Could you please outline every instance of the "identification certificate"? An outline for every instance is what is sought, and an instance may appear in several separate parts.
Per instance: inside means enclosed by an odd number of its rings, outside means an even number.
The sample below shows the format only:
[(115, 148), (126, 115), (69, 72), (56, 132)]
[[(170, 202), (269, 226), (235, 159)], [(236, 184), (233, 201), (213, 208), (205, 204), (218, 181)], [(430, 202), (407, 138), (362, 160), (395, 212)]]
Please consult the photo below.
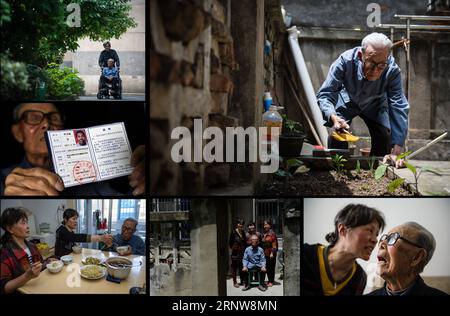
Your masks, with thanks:
[(66, 130), (46, 131), (46, 139), (54, 170), (62, 179), (65, 187), (69, 187), (94, 182), (102, 181), (131, 174), (133, 169), (130, 164), (131, 153), (131, 149), (123, 122), (116, 123), (85, 128)]

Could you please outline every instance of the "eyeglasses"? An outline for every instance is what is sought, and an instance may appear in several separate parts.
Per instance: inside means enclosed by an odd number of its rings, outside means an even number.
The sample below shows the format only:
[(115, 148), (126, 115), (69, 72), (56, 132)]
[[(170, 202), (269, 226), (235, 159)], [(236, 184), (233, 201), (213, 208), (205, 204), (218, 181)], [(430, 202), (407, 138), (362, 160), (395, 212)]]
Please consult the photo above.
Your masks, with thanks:
[(126, 226), (122, 226), (122, 230), (129, 231), (135, 231), (135, 228), (128, 227)]
[(423, 247), (415, 243), (408, 240), (400, 235), (400, 233), (396, 232), (395, 233), (387, 234), (383, 234), (380, 239), (379, 243), (386, 241), (388, 246), (392, 246), (396, 243), (398, 239), (400, 239), (414, 246), (419, 248), (423, 248)]
[(388, 64), (386, 62), (376, 63), (372, 61), (368, 61), (364, 58), (363, 57), (363, 61), (370, 69), (371, 70), (375, 70), (373, 69), (378, 68), (380, 70), (384, 70), (387, 66)]
[(57, 112), (52, 112), (46, 113), (36, 110), (28, 110), (23, 112), (18, 121), (23, 120), (26, 124), (33, 125), (37, 125), (41, 124), (45, 117), (46, 117), (51, 125), (59, 126), (63, 126), (64, 124), (65, 119), (63, 115), (61, 113)]

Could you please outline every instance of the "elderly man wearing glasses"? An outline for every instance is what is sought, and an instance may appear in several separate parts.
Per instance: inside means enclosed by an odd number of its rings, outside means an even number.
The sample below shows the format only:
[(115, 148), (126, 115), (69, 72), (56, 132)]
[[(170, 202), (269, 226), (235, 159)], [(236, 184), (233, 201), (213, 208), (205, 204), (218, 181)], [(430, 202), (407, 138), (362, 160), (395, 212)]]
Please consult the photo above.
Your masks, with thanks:
[[(382, 33), (371, 33), (362, 40), (362, 45), (346, 51), (340, 55), (336, 61), (331, 65), (328, 75), (317, 95), (318, 103), (323, 115), (325, 126), (331, 127), (338, 132), (349, 132), (351, 120), (358, 115), (363, 119), (369, 130), (371, 138), (371, 156), (384, 156), (384, 160), (393, 162), (398, 168), (404, 164), (402, 160), (396, 160), (396, 156), (400, 154), (407, 134), (409, 105), (402, 90), (401, 71), (391, 54), (392, 42)], [(348, 142), (338, 142), (329, 136), (328, 147), (344, 149), (348, 147)]]
[(382, 235), (379, 242), (377, 273), (386, 281), (383, 287), (370, 293), (369, 295), (390, 296), (438, 296), (447, 294), (439, 290), (426, 285), (420, 274), (431, 259), (436, 246), (436, 242), (433, 235), (426, 229), (422, 226), (414, 222), (408, 222), (390, 230), (388, 234)]
[[(45, 132), (49, 130), (60, 130), (64, 128), (64, 117), (53, 103), (20, 103), (14, 110), (14, 123), (10, 129), (17, 142), (23, 145), (25, 156), (21, 163), (0, 170), (0, 195), (39, 195), (54, 196), (59, 195), (64, 191), (65, 195), (83, 196), (120, 194), (109, 185), (107, 181), (86, 184), (65, 189), (61, 178), (55, 173), (50, 170), (50, 163), (48, 151), (45, 139)], [(133, 172), (129, 177), (129, 183), (134, 195), (143, 194), (145, 190), (144, 155), (145, 151), (143, 146), (139, 146), (133, 153), (130, 163), (135, 167)]]
[(137, 220), (133, 218), (128, 218), (124, 220), (121, 229), (121, 233), (114, 236), (113, 237), (112, 241), (106, 241), (106, 247), (108, 247), (103, 250), (108, 250), (117, 251), (117, 247), (128, 246), (128, 250), (120, 254), (124, 256), (131, 254), (145, 256), (145, 242), (138, 236), (134, 235), (138, 224)]

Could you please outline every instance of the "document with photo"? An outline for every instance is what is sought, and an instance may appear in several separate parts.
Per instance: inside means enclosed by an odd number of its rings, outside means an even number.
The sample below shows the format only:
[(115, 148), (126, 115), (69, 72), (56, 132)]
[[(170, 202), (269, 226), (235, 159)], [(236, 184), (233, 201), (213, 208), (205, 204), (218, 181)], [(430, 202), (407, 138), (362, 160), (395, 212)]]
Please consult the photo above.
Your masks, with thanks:
[(50, 154), (54, 171), (62, 178), (65, 187), (69, 187), (94, 182), (102, 181), (131, 174), (133, 169), (130, 164), (130, 159), (132, 153), (125, 127), (123, 122), (116, 123), (85, 128), (51, 131), (46, 131), (46, 139)]

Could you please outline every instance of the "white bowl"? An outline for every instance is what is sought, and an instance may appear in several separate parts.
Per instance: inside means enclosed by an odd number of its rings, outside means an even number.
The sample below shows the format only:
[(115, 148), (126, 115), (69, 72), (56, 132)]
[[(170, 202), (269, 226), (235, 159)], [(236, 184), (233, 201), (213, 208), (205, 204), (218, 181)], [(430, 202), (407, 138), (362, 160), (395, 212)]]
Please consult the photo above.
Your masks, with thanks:
[(53, 261), (49, 263), (46, 266), (49, 271), (49, 272), (53, 273), (57, 273), (59, 272), (63, 269), (64, 265), (62, 261)]
[(64, 256), (63, 256), (60, 258), (62, 262), (66, 265), (70, 264), (73, 260), (73, 257), (70, 255), (66, 255)]
[(118, 246), (120, 247), (116, 247), (117, 254), (118, 252), (121, 255), (125, 254), (129, 249), (129, 246)]
[(73, 246), (72, 249), (75, 254), (77, 254), (81, 253), (82, 249), (80, 246)]

